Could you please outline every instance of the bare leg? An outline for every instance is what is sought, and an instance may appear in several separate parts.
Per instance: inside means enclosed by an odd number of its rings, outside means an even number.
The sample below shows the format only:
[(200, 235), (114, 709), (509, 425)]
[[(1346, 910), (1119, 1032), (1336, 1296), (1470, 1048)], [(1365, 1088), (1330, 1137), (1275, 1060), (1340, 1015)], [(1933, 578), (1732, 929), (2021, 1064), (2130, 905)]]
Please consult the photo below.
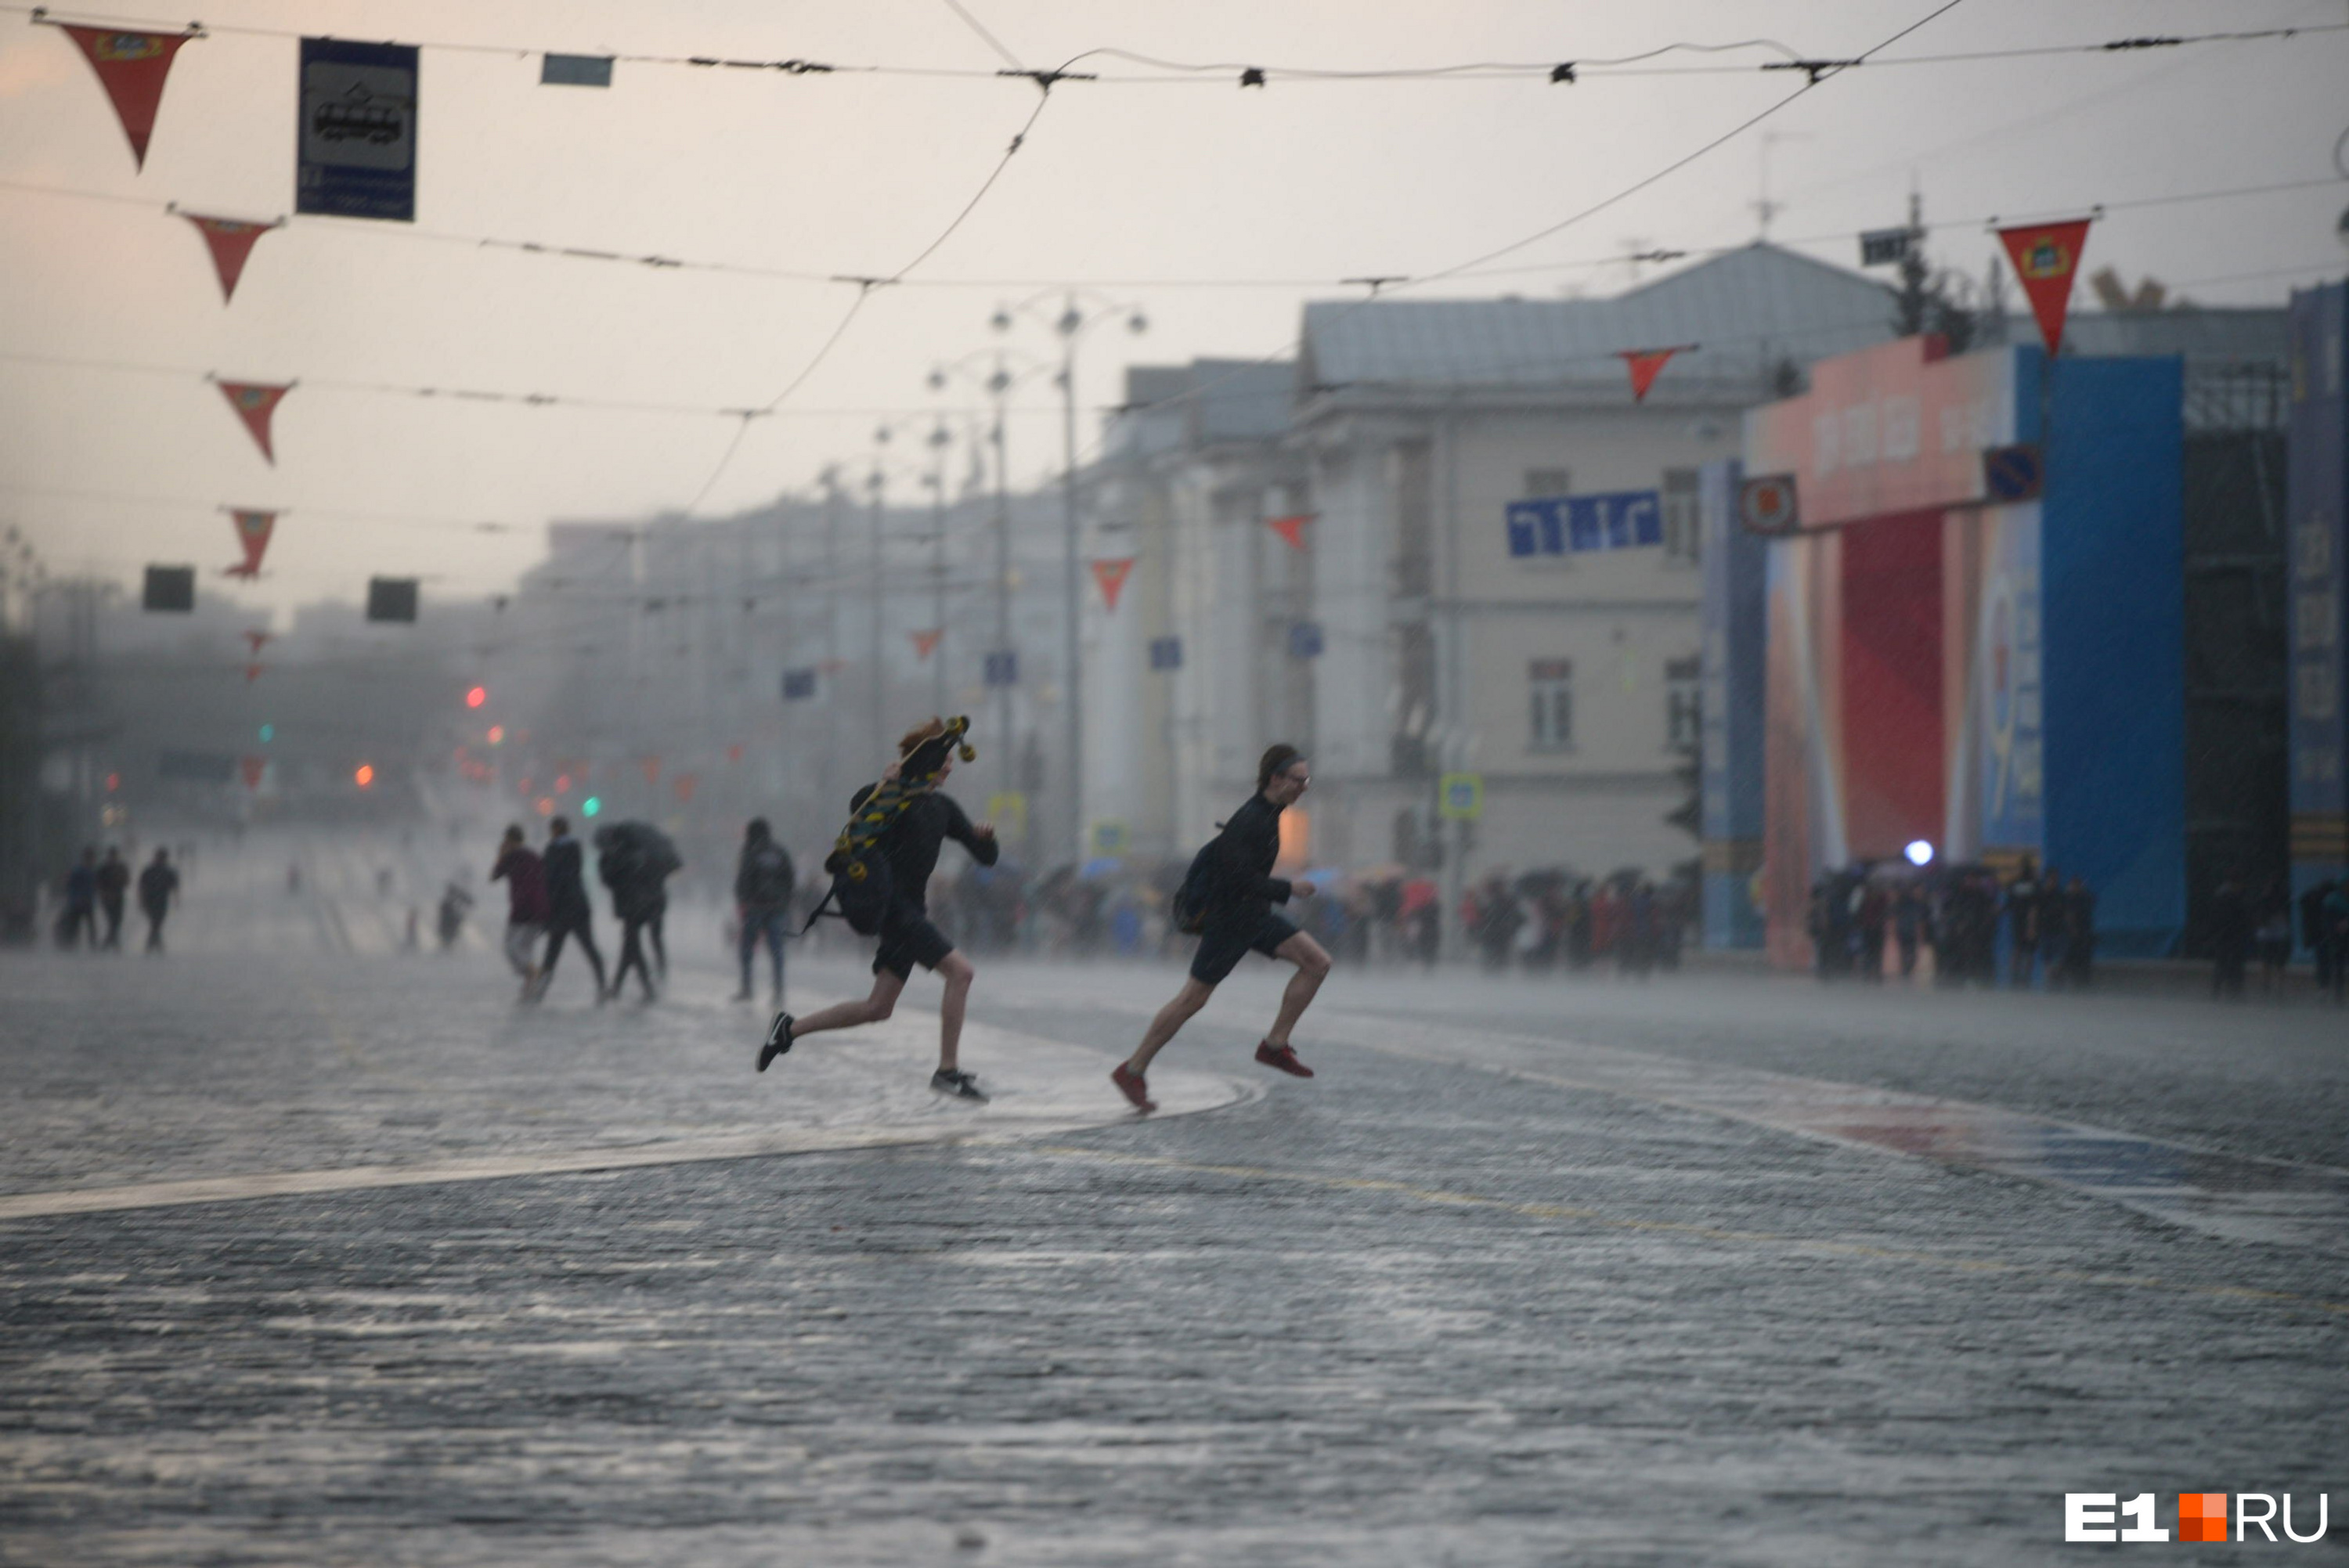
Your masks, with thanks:
[(936, 967), (945, 987), (940, 1007), (940, 1070), (957, 1070), (959, 1037), (964, 1024), (968, 996), (975, 976), (975, 967), (957, 952), (949, 952)]
[(1275, 1047), (1289, 1045), (1291, 1031), (1331, 967), (1331, 958), (1311, 936), (1300, 932), (1284, 940), (1274, 954), (1298, 966), (1284, 992), (1276, 1021), (1266, 1039)]
[(885, 970), (875, 975), (873, 990), (866, 999), (836, 1004), (803, 1019), (794, 1020), (791, 1033), (795, 1040), (814, 1033), (854, 1026), (888, 1019), (906, 982), (905, 978)]
[(1143, 1039), (1126, 1065), (1136, 1074), (1145, 1073), (1153, 1058), (1193, 1016), (1204, 1007), (1215, 988), (1195, 978), (1187, 978), (1184, 986), (1153, 1018)]

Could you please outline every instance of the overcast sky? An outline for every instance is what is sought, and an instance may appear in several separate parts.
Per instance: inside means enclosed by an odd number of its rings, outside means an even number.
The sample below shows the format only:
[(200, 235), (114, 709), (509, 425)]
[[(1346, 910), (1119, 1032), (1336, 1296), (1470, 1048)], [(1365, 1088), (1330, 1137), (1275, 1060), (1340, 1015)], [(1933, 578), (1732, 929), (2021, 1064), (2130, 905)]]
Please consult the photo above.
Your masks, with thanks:
[[(90, 68), (61, 32), (0, 10), (0, 519), (26, 529), (57, 573), (238, 558), (223, 504), (286, 508), (254, 606), (358, 593), (369, 573), (428, 573), (433, 594), (492, 592), (537, 558), (548, 518), (636, 516), (694, 502), (712, 516), (806, 486), (832, 460), (867, 461), (880, 411), (967, 407), (926, 387), (932, 366), (1003, 344), (1054, 353), (1048, 312), (999, 338), (988, 317), (1060, 280), (1102, 280), (1095, 303), (1145, 308), (1146, 336), (1107, 324), (1085, 338), (1078, 394), (1089, 408), (1117, 400), (1123, 364), (1276, 353), (1294, 335), (1302, 300), (1349, 296), (1339, 279), (1443, 270), (1547, 228), (1684, 157), (1801, 87), (1789, 71), (1547, 79), (1314, 81), (1280, 70), (1599, 59), (1682, 42), (1775, 38), (1809, 57), (1856, 55), (1930, 13), (1939, 0), (1525, 0), (1521, 2), (963, 0), (993, 44), (947, 0), (625, 0), (207, 1), (206, 23), (424, 44), (417, 223), (305, 219), (264, 237), (226, 308), (196, 232), (161, 206), (268, 219), (292, 210), (297, 43), (219, 31), (181, 51), (140, 173)], [(1449, 280), (1421, 294), (1607, 294), (1657, 272), (1614, 260), (1637, 248), (1733, 245), (1754, 238), (1766, 158), (1774, 239), (1850, 265), (1854, 230), (1899, 222), (1912, 182), (1923, 191), (1937, 260), (1981, 271), (1996, 245), (1979, 220), (2114, 208), (2092, 232), (2086, 263), (2157, 275), (2206, 304), (2270, 304), (2344, 270), (2334, 142), (2349, 126), (2349, 32), (2273, 42), (1860, 69), (1840, 75), (1651, 188), (1494, 263), (1525, 270)], [(741, 426), (725, 415), (485, 405), (357, 391), (347, 384), (476, 389), (716, 409), (766, 405), (799, 377), (855, 297), (851, 285), (534, 256), (465, 242), (486, 236), (819, 274), (893, 274), (970, 201), (1039, 102), (1033, 85), (981, 75), (795, 75), (621, 62), (610, 90), (538, 86), (540, 50), (792, 58), (957, 72), (1051, 66), (1103, 45), (1174, 60), (1262, 64), (1269, 85), (1242, 91), (1229, 71), (1188, 82), (1064, 83), (968, 221), (897, 287), (874, 292), (818, 367), (719, 464)], [(1888, 48), (1886, 57), (2349, 20), (2344, 0), (1968, 0)], [(204, 374), (304, 382), (277, 414), (277, 467), (265, 465)], [(1020, 392), (1010, 439), (1017, 479), (1048, 477), (1060, 463), (1057, 395), (1041, 378)], [(2131, 209), (2119, 204), (2183, 193), (2332, 179), (2302, 191)], [(107, 0), (88, 19), (177, 23), (142, 0)], [(1760, 52), (1665, 57), (1655, 65), (1758, 65)], [(1147, 67), (1107, 57), (1087, 67), (1130, 77)]]

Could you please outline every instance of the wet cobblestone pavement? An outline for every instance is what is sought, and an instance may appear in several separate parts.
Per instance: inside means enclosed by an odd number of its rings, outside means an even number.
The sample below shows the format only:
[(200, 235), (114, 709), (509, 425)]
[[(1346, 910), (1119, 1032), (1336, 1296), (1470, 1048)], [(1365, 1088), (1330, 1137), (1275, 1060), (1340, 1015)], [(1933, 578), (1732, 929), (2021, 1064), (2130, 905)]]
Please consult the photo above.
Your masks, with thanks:
[[(2210, 1235), (2060, 1184), (1826, 1138), (1588, 1078), (1603, 1052), (1649, 1055), (1718, 1085), (1753, 1069), (1852, 1084), (1809, 1063), (1865, 1016), (1764, 982), (1704, 982), (1630, 1001), (1614, 986), (1495, 992), (1452, 1025), (1413, 1018), (1490, 988), (1336, 975), (1299, 1043), (1320, 1078), (1270, 1081), (1248, 1062), (1270, 971), (1246, 971), (1168, 1055), (1224, 1108), (1136, 1122), (1092, 1098), (1174, 972), (983, 967), (968, 1065), (1059, 1116), (988, 1141), (943, 1141), (0, 1221), (0, 1560), (12, 1563), (2012, 1563), (2060, 1560), (2064, 1491), (2333, 1492), (2333, 1541), (2274, 1552), (2341, 1562), (2349, 1274), (2337, 1251)], [(401, 959), (325, 952), (140, 960), (0, 959), (0, 1045), (14, 1089), (0, 1124), (0, 1192), (698, 1140), (782, 1124), (913, 1128), (949, 1109), (916, 1091), (933, 991), (917, 986), (883, 1042), (796, 1052), (765, 1079), (748, 1070), (761, 1015), (722, 1003), (729, 977), (688, 965), (656, 1008), (514, 1010), (487, 955)], [(2199, 1039), (2165, 1047), (2152, 1072), (2234, 1084), (2200, 1129), (2204, 1149), (2308, 1161), (2307, 1103), (2340, 1104), (2342, 1026), (2313, 1011), (2295, 1025), (2333, 1055), (2296, 1068), (2296, 1029), (2189, 1006)], [(2083, 1119), (2062, 1075), (1991, 1074), (2014, 1016), (1952, 997), (1869, 1000), (1941, 1022), (1935, 1052), (1888, 1043), (1880, 1065), (1919, 1095), (2005, 1083), (2005, 1111)], [(2105, 1066), (2137, 1005), (2069, 1002), (2036, 1051)], [(843, 995), (859, 975), (839, 960), (802, 967), (795, 986)], [(2259, 1148), (2229, 1135), (2265, 1098), (2283, 1131)], [(2222, 1561), (2251, 1548), (2171, 1545), (2163, 1561)]]

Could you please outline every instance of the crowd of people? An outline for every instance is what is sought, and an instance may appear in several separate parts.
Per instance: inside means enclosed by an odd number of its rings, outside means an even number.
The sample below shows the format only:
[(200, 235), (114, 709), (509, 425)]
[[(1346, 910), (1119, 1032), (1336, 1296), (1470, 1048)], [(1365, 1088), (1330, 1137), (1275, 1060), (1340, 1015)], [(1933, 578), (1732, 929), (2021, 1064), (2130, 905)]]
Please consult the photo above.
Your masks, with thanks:
[[(52, 929), (57, 946), (69, 950), (87, 944), (91, 951), (120, 951), (127, 901), (134, 881), (130, 865), (119, 846), (107, 846), (102, 860), (96, 846), (85, 847), (78, 862), (65, 873), (57, 891), (58, 912)], [(160, 846), (135, 879), (140, 911), (148, 924), (145, 952), (164, 952), (163, 925), (179, 896), (181, 877), (168, 849)]]
[(2256, 958), (2261, 967), (2262, 995), (2272, 995), (2281, 985), (2297, 944), (2313, 956), (2317, 987), (2341, 1005), (2349, 990), (2349, 882), (2328, 877), (2309, 887), (2295, 901), (2281, 880), (2271, 882), (2255, 902), (2240, 878), (2225, 876), (2210, 894), (2205, 926), (2213, 961), (2212, 995), (2237, 999), (2246, 995), (2249, 965)]
[(2040, 868), (2026, 855), (2009, 882), (1986, 864), (1968, 863), (1928, 870), (1899, 861), (1863, 861), (1820, 875), (1812, 884), (1806, 923), (1819, 978), (1881, 982), (1891, 966), (1902, 979), (1914, 979), (1922, 953), (1930, 952), (1932, 978), (1940, 985), (1994, 985), (2000, 979), (2001, 937), (2004, 938), (2005, 978), (2017, 987), (2085, 988), (2093, 979), (2095, 942), (2095, 896), (2082, 878)]
[(1607, 964), (1632, 976), (1675, 970), (1697, 905), (1692, 883), (1679, 878), (1661, 887), (1635, 871), (1621, 871), (1600, 880), (1564, 871), (1540, 871), (1512, 878), (1497, 871), (1464, 894), (1458, 913), (1462, 929), (1479, 954), (1483, 968), (1494, 973), (1516, 968), (1537, 973), (1561, 968), (1578, 972)]

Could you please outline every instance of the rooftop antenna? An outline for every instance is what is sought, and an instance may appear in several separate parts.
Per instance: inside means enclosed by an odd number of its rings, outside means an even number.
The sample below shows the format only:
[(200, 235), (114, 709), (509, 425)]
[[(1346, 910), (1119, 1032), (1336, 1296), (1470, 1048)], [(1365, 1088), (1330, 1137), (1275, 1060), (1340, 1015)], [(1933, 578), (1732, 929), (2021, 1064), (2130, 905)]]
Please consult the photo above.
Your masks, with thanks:
[(1757, 216), (1757, 242), (1767, 242), (1771, 222), (1786, 205), (1773, 200), (1770, 195), (1770, 163), (1772, 148), (1778, 142), (1810, 139), (1807, 134), (1772, 130), (1764, 132), (1759, 139), (1757, 199), (1751, 204)]

